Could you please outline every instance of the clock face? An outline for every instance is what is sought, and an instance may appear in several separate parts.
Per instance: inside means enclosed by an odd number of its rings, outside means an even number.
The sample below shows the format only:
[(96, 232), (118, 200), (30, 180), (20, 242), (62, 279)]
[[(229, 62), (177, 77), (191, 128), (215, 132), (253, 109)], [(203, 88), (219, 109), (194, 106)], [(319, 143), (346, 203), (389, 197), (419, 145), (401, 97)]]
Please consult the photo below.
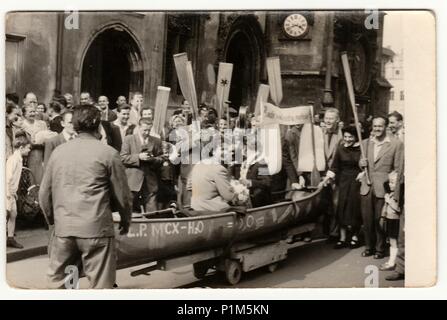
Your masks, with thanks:
[(297, 14), (292, 14), (286, 17), (283, 23), (283, 27), (284, 31), (288, 36), (293, 38), (297, 38), (301, 37), (307, 33), (308, 29), (308, 23), (306, 18), (301, 14), (295, 13)]
[(351, 69), (353, 84), (355, 92), (359, 94), (363, 94), (367, 90), (369, 86), (370, 76), (371, 73), (370, 68), (368, 61), (368, 56), (367, 51), (364, 45), (361, 42), (358, 41), (348, 44), (348, 56), (349, 62)]

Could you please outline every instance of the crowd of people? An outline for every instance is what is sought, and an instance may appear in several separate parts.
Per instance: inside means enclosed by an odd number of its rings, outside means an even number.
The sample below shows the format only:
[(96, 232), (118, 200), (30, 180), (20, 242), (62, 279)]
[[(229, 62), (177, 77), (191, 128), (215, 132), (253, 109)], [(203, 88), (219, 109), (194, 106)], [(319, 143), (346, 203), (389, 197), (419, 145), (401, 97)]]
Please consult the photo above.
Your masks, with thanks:
[[(133, 94), (128, 104), (126, 96), (118, 96), (113, 111), (106, 96), (100, 96), (95, 102), (88, 92), (81, 92), (77, 106), (71, 94), (56, 94), (48, 104), (39, 102), (35, 94), (29, 91), (23, 98), (23, 106), (19, 107), (19, 98), (14, 94), (6, 94), (7, 221), (8, 247), (24, 248), (14, 237), (17, 212), (17, 192), (24, 165), (31, 171), (34, 184), (40, 185), (40, 206), (48, 223), (56, 226), (50, 247), (50, 264), (49, 279), (55, 284), (61, 282), (65, 276), (63, 267), (73, 262), (74, 254), (82, 254), (84, 270), (93, 287), (113, 287), (116, 264), (114, 255), (112, 211), (119, 212), (121, 231), (124, 235), (129, 227), (131, 212), (151, 212), (168, 208), (179, 209), (191, 215), (228, 210), (241, 203), (231, 179), (235, 179), (249, 191), (249, 198), (243, 205), (258, 207), (280, 200), (275, 198), (275, 191), (290, 189), (300, 190), (310, 183), (310, 173), (299, 171), (300, 139), (303, 125), (290, 126), (281, 139), (282, 168), (279, 173), (271, 174), (262, 150), (247, 138), (243, 142), (247, 147), (242, 153), (242, 161), (233, 161), (237, 143), (225, 140), (226, 135), (239, 129), (244, 121), (247, 132), (255, 132), (259, 127), (259, 116), (249, 115), (244, 120), (229, 112), (230, 118), (220, 117), (215, 109), (204, 104), (200, 106), (197, 120), (186, 100), (173, 112), (165, 128), (158, 132), (153, 132), (155, 109), (144, 103), (142, 93)], [(363, 257), (385, 258), (389, 242), (389, 260), (380, 266), (381, 270), (396, 270), (387, 279), (396, 280), (404, 278), (404, 156), (403, 147), (404, 135), (403, 116), (397, 112), (390, 113), (387, 117), (377, 116), (362, 124), (342, 124), (337, 108), (327, 108), (322, 117), (314, 119), (314, 125), (320, 126), (323, 133), (326, 170), (320, 172), (323, 202), (323, 232), (329, 241), (333, 240), (335, 249), (359, 247), (364, 239)], [(219, 148), (203, 149), (211, 141), (222, 141)], [(227, 157), (224, 153), (230, 153), (230, 161), (215, 161), (217, 153), (221, 159)], [(198, 162), (193, 161), (196, 148), (199, 152)], [(199, 127), (199, 136), (194, 139), (194, 130)], [(309, 234), (306, 241), (310, 241), (313, 235)]]

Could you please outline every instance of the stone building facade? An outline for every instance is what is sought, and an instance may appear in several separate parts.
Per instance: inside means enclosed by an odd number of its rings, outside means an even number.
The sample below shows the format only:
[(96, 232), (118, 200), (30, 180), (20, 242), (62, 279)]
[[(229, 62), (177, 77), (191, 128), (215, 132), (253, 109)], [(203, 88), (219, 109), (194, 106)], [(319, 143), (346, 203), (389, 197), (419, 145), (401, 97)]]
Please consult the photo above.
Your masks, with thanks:
[[(387, 113), (390, 87), (384, 84), (381, 71), (383, 15), (379, 14), (378, 28), (366, 28), (364, 22), (367, 15), (363, 12), (353, 12), (305, 11), (295, 10), (282, 12), (265, 11), (217, 12), (79, 12), (78, 28), (66, 28), (68, 14), (59, 12), (43, 13), (38, 12), (28, 13), (15, 12), (7, 14), (6, 25), (6, 92), (17, 92), (21, 96), (27, 91), (35, 91), (41, 101), (49, 101), (55, 89), (63, 93), (70, 92), (77, 98), (82, 91), (89, 91), (95, 98), (103, 94), (108, 96), (112, 106), (118, 95), (128, 96), (137, 91), (143, 92), (146, 103), (153, 105), (158, 85), (171, 87), (170, 106), (175, 107), (181, 103), (182, 97), (177, 81), (172, 55), (181, 52), (186, 52), (193, 65), (199, 102), (211, 103), (216, 90), (216, 76), (219, 62), (232, 62), (234, 66), (229, 100), (236, 109), (241, 105), (247, 105), (253, 108), (259, 84), (267, 83), (266, 58), (272, 56), (280, 56), (284, 97), (280, 107), (290, 107), (313, 102), (317, 110), (332, 105), (340, 109), (343, 120), (348, 121), (352, 118), (339, 53), (347, 51), (350, 58), (358, 108), (360, 116)], [(287, 32), (286, 19), (293, 14), (299, 14), (301, 21), (305, 20), (302, 34), (296, 37)]]

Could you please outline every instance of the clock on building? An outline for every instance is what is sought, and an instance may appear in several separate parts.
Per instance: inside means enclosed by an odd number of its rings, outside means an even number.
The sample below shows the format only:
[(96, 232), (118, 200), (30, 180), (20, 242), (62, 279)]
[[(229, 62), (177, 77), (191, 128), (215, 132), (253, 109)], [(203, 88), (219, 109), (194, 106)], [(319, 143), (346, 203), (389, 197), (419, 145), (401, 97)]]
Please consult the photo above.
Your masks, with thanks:
[(348, 46), (348, 57), (350, 64), (353, 83), (354, 89), (357, 94), (364, 94), (368, 89), (370, 83), (371, 75), (371, 66), (369, 60), (369, 52), (364, 42), (360, 41), (351, 42)]
[(309, 24), (307, 18), (303, 15), (299, 13), (289, 14), (284, 20), (283, 23), (283, 30), (286, 35), (291, 38), (296, 39), (304, 37), (308, 32), (309, 30)]

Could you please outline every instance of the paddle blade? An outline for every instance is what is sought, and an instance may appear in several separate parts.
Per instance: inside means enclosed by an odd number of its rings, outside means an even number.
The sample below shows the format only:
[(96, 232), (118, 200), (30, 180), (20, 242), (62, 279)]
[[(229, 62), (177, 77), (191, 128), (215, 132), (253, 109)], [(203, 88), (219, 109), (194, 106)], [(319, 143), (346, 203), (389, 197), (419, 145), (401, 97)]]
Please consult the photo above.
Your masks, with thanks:
[(196, 115), (196, 119), (197, 119), (198, 111), (198, 103), (196, 89), (194, 80), (194, 76), (191, 61), (187, 61), (186, 65), (186, 69), (188, 84), (190, 92), (191, 100), (191, 104), (193, 109), (193, 113)]
[(279, 57), (269, 57), (266, 62), (267, 66), (268, 79), (270, 88), (270, 93), (273, 101), (275, 105), (279, 106), (281, 102), (283, 97), (282, 84), (281, 76), (280, 63)]
[(169, 100), (170, 88), (161, 86), (158, 86), (157, 91), (154, 114), (154, 119), (152, 131), (156, 134), (160, 136), (162, 135), (165, 123), (168, 104)]
[(194, 119), (196, 119), (197, 114), (197, 97), (196, 97), (194, 81), (192, 73), (192, 67), (191, 72), (189, 71), (187, 54), (185, 53), (174, 54), (173, 57), (177, 75), (179, 82), (180, 87), (183, 97), (188, 101), (192, 108)]
[(233, 67), (233, 64), (229, 63), (224, 63), (220, 62), (219, 65), (217, 81), (216, 88), (216, 94), (218, 105), (218, 115), (220, 119), (222, 116), (224, 102), (228, 100), (231, 83)]
[(261, 102), (267, 102), (269, 94), (270, 88), (269, 86), (264, 84), (260, 84), (258, 90), (256, 101), (255, 108), (254, 112), (255, 116), (259, 116), (261, 113)]

